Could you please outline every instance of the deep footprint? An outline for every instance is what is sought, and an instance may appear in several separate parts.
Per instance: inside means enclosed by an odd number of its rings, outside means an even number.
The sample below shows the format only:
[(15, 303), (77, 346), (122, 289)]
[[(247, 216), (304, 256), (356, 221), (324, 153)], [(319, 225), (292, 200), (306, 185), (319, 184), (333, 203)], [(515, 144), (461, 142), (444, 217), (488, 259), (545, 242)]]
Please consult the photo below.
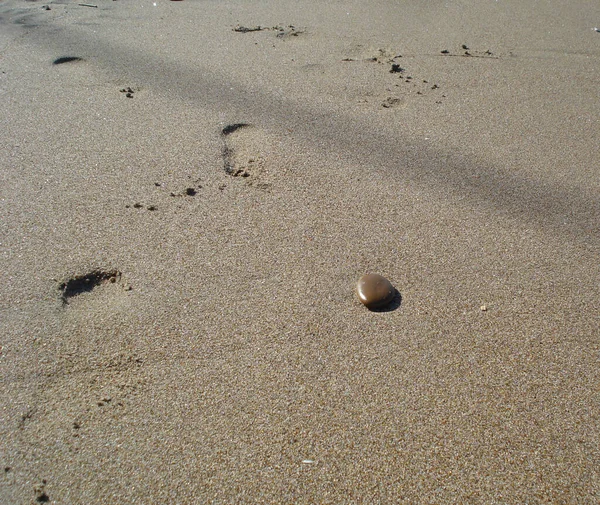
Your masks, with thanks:
[(83, 61), (82, 58), (74, 56), (63, 56), (65, 57), (60, 57), (56, 59), (53, 61), (53, 65), (58, 65), (68, 63)]
[(247, 123), (236, 123), (228, 125), (222, 129), (222, 136), (226, 136), (242, 128), (251, 126)]
[(74, 277), (59, 285), (59, 290), (62, 292), (61, 297), (64, 305), (69, 303), (69, 299), (86, 292), (90, 292), (98, 286), (108, 282), (115, 283), (121, 279), (121, 272), (116, 270), (107, 271), (99, 270), (95, 270), (86, 274)]

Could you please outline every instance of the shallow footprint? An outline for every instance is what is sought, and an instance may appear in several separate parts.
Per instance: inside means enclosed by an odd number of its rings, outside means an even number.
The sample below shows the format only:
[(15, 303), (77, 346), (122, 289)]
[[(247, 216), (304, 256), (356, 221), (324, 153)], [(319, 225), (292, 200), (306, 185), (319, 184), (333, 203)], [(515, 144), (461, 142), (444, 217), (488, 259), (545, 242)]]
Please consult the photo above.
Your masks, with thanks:
[(222, 128), (221, 135), (223, 142), (222, 154), (225, 172), (230, 176), (245, 179), (248, 184), (268, 188), (270, 180), (274, 174), (274, 169), (276, 165), (274, 161), (274, 141), (266, 132), (248, 123), (234, 123)]

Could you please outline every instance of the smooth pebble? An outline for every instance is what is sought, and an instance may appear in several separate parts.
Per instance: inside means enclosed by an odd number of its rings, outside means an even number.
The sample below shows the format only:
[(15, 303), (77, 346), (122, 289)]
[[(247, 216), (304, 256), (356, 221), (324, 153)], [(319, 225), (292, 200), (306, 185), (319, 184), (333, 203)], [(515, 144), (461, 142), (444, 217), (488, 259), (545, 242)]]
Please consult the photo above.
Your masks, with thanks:
[(357, 292), (360, 300), (368, 309), (380, 308), (386, 306), (393, 300), (395, 293), (395, 289), (389, 280), (382, 276), (377, 274), (366, 274), (360, 278), (357, 284)]

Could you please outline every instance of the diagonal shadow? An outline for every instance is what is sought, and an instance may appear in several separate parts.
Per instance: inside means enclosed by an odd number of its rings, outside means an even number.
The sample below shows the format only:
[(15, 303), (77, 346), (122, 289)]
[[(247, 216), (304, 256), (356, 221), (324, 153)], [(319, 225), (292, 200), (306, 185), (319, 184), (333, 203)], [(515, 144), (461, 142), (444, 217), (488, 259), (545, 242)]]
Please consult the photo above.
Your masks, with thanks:
[[(529, 222), (561, 237), (578, 243), (583, 246), (596, 249), (599, 245), (600, 199), (594, 192), (554, 185), (548, 182), (532, 182), (520, 176), (507, 173), (491, 165), (486, 166), (467, 160), (459, 153), (444, 152), (422, 143), (408, 141), (383, 131), (373, 131), (372, 127), (358, 117), (324, 111), (315, 106), (251, 89), (240, 82), (232, 82), (232, 78), (223, 72), (211, 74), (187, 67), (158, 55), (136, 49), (114, 40), (91, 39), (87, 30), (74, 26), (62, 29), (40, 27), (27, 31), (30, 38), (36, 37), (38, 43), (55, 47), (59, 56), (66, 48), (79, 47), (90, 64), (100, 65), (117, 77), (122, 77), (124, 67), (138, 79), (177, 94), (183, 99), (217, 111), (229, 111), (232, 116), (265, 124), (288, 124), (295, 134), (310, 141), (315, 150), (326, 152), (342, 152), (360, 164), (423, 187), (432, 187), (477, 207), (490, 208), (508, 218)], [(477, 178), (471, 177), (473, 173), (479, 174)]]

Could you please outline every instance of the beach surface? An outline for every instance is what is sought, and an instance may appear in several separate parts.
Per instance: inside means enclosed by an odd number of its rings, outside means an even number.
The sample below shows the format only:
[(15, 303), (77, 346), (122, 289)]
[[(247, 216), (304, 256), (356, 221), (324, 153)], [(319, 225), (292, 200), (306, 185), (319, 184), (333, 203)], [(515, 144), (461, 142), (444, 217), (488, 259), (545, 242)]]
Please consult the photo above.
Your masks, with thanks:
[[(308, 1), (92, 0), (88, 2), (1, 0), (0, 21), (0, 502), (4, 504), (210, 503), (219, 504), (598, 504), (600, 497), (600, 34), (599, 1)], [(367, 272), (385, 276), (399, 292), (387, 310), (370, 311), (357, 299), (356, 281)]]

